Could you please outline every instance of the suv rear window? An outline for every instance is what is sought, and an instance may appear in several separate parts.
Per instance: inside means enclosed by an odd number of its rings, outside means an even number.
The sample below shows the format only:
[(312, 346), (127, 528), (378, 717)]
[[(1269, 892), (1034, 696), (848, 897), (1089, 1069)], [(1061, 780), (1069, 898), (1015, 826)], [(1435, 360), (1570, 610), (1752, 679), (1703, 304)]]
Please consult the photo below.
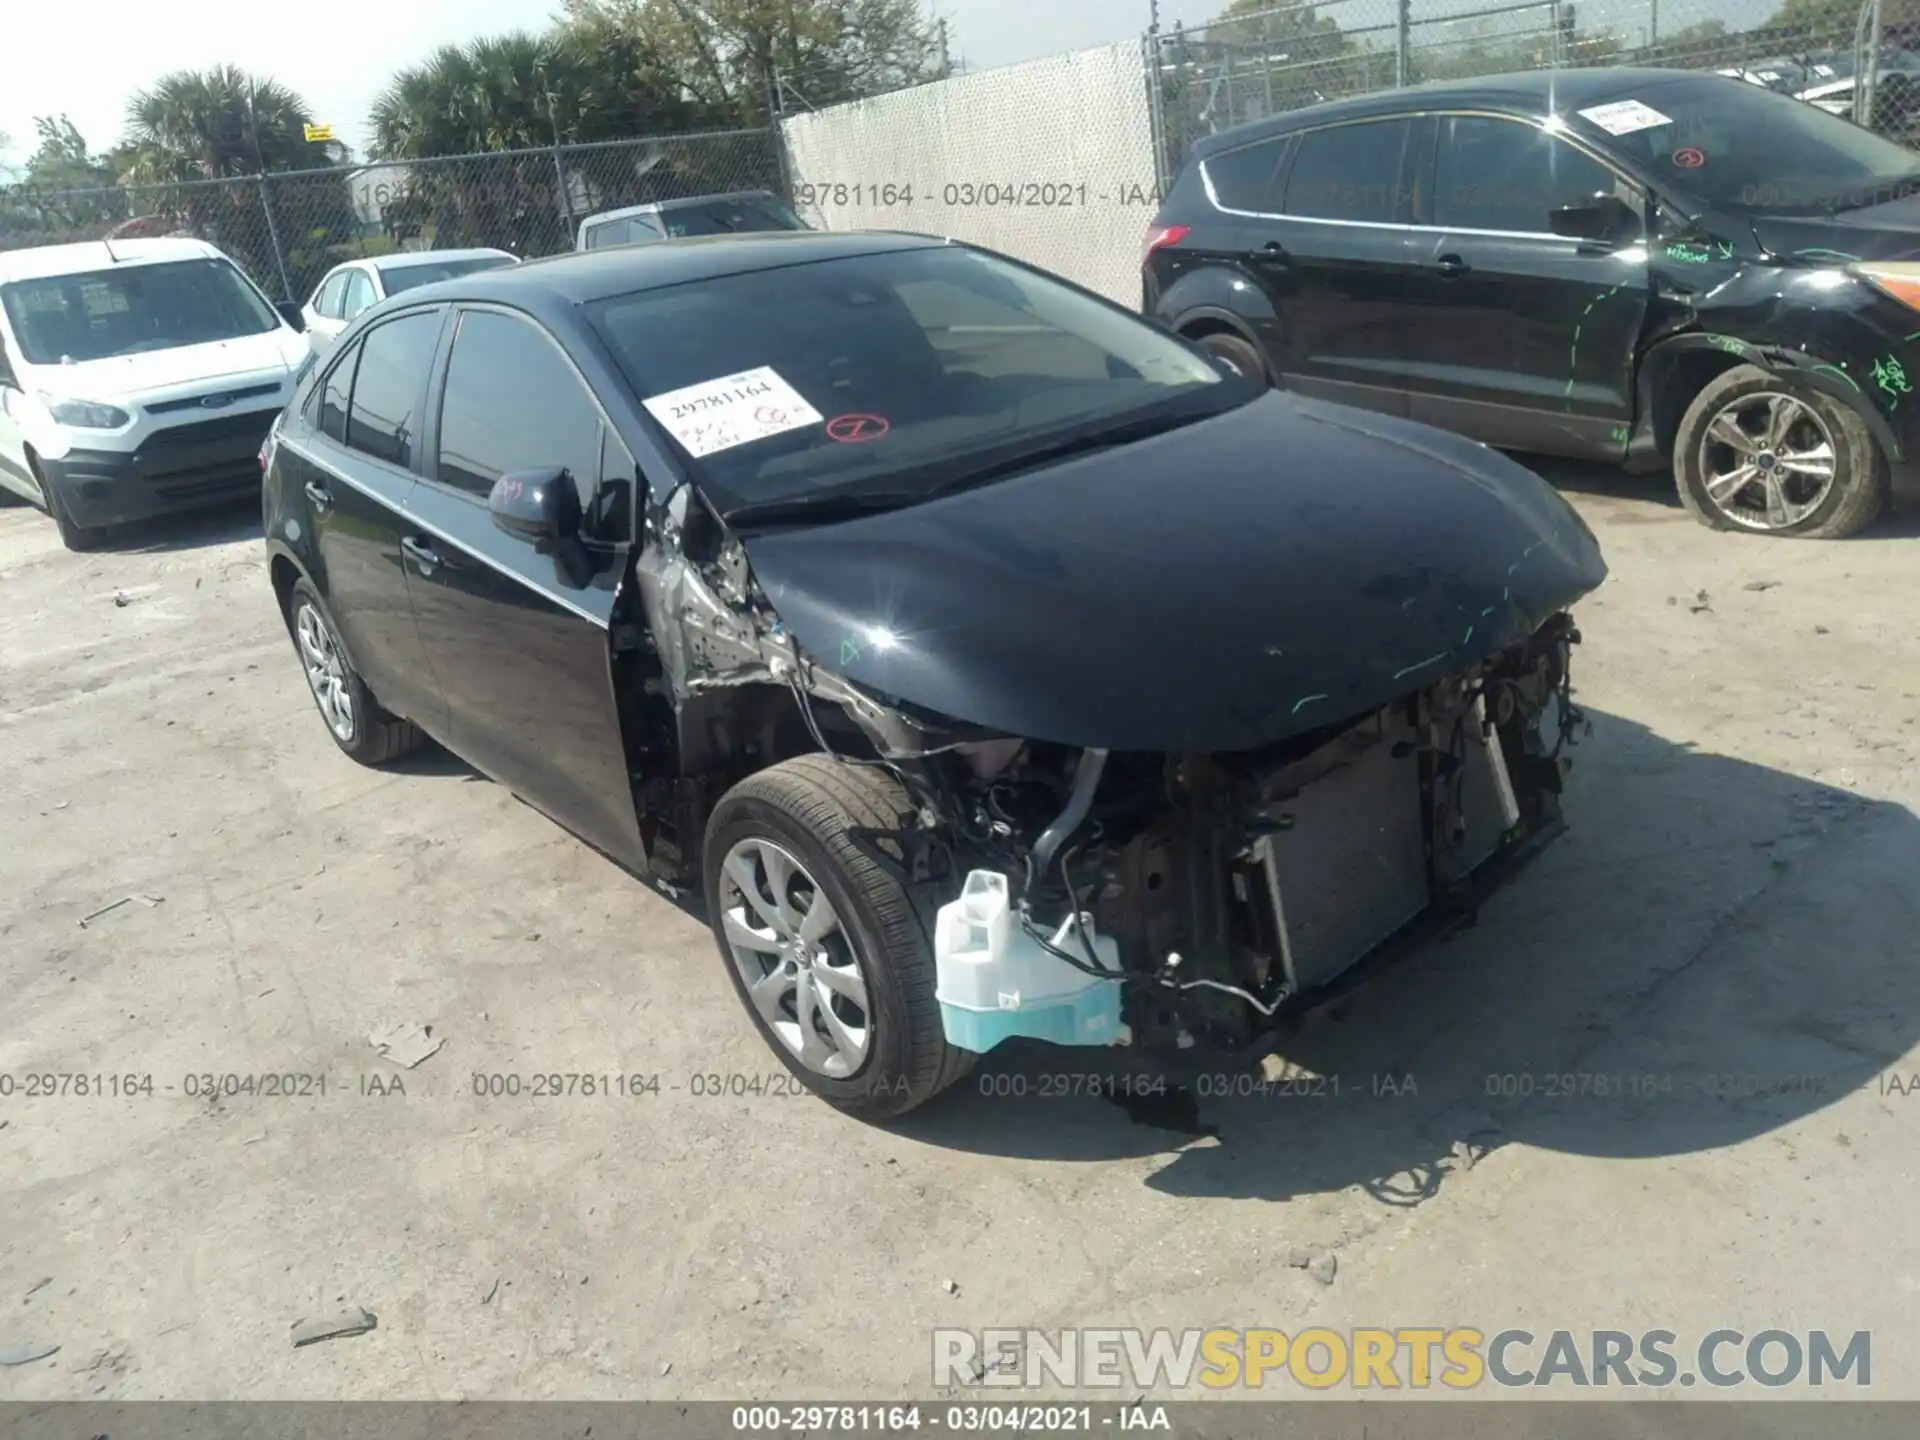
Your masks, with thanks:
[(1302, 133), (1286, 184), (1285, 213), (1291, 216), (1389, 224), (1400, 217), (1402, 194), (1400, 184), (1403, 156), (1412, 125), (1406, 117), (1346, 124)]
[(756, 197), (744, 200), (711, 202), (703, 205), (664, 210), (659, 217), (670, 237), (676, 237), (788, 230), (811, 229), (787, 206), (769, 198)]

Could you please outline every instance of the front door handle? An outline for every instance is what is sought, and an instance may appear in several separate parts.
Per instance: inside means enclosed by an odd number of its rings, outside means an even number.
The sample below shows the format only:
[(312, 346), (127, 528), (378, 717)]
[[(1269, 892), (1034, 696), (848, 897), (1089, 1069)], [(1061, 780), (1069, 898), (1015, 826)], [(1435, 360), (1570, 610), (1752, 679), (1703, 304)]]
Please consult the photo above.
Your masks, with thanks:
[(430, 575), (442, 562), (437, 553), (424, 541), (412, 537), (402, 538), (401, 547), (404, 554), (419, 570), (423, 575)]
[(1261, 246), (1260, 253), (1262, 258), (1271, 261), (1283, 263), (1289, 260), (1289, 255), (1284, 245), (1277, 240), (1270, 240)]
[(1451, 278), (1465, 274), (1471, 269), (1460, 255), (1448, 253), (1437, 258), (1436, 267), (1442, 276)]
[(316, 511), (325, 511), (331, 508), (333, 502), (329, 489), (318, 482), (310, 481), (304, 484), (303, 489), (305, 495)]

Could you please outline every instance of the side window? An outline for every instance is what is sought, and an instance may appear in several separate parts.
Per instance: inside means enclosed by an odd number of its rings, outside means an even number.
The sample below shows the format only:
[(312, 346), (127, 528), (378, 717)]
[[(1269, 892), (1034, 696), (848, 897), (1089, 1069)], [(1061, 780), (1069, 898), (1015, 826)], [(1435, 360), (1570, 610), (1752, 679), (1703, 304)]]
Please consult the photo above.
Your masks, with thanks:
[(314, 303), (315, 312), (324, 318), (342, 319), (342, 303), (350, 272), (341, 271), (328, 278), (322, 287)]
[(362, 270), (357, 269), (348, 273), (341, 318), (352, 319), (375, 302), (375, 297), (370, 277)]
[(588, 232), (587, 249), (607, 248), (621, 244), (626, 237), (628, 223), (622, 219), (601, 224)]
[(1402, 118), (1354, 123), (1302, 133), (1286, 184), (1285, 213), (1290, 216), (1391, 224), (1400, 218), (1402, 162), (1412, 128), (1410, 120)]
[(1279, 137), (1214, 155), (1203, 163), (1218, 204), (1226, 209), (1266, 214), (1278, 213), (1279, 209), (1277, 182), (1278, 171), (1289, 137)]
[(440, 311), (415, 313), (376, 326), (362, 339), (345, 440), (348, 447), (405, 468), (411, 464), (418, 409), (443, 320)]
[(565, 467), (578, 485), (583, 514), (591, 518), (608, 507), (597, 499), (602, 471), (602, 416), (584, 384), (554, 342), (530, 321), (492, 311), (470, 311), (462, 317), (450, 358), (441, 408), (437, 478), (445, 484), (483, 498), (502, 474)]
[(357, 342), (329, 372), (320, 394), (317, 425), (322, 434), (342, 444), (346, 443), (348, 409), (354, 375), (359, 360), (360, 346)]
[(1618, 193), (1622, 183), (1610, 169), (1576, 147), (1527, 123), (1482, 116), (1453, 116), (1442, 119), (1435, 168), (1434, 223), (1453, 228), (1548, 234), (1550, 212), (1558, 207), (1588, 200), (1598, 193)]

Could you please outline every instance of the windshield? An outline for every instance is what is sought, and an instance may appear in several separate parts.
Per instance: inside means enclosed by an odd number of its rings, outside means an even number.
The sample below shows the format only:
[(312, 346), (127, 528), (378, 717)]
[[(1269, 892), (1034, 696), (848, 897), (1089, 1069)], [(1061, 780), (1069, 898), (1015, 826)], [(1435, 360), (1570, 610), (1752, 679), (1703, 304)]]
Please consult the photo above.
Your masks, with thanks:
[(670, 237), (679, 237), (784, 230), (802, 230), (810, 228), (787, 206), (771, 198), (752, 197), (740, 200), (718, 201), (707, 204), (663, 211), (659, 217)]
[(35, 364), (75, 363), (265, 334), (282, 325), (277, 313), (227, 260), (200, 259), (22, 280), (0, 287), (0, 296), (25, 361)]
[(805, 496), (875, 494), (912, 498), (1007, 466), (1009, 460), (1147, 421), (1181, 423), (1243, 404), (1252, 394), (1183, 343), (1114, 307), (1011, 264), (959, 247), (938, 246), (756, 271), (625, 296), (591, 306), (590, 315), (636, 393), (689, 457), (709, 499), (722, 512)]
[[(1637, 159), (1648, 173), (1714, 207), (1755, 214), (1811, 214), (1894, 199), (1920, 187), (1920, 155), (1827, 111), (1761, 86), (1733, 80), (1686, 77), (1646, 84), (1598, 109), (1613, 111), (1636, 102), (1664, 122), (1613, 135), (1582, 112), (1579, 121), (1609, 147)], [(1617, 111), (1606, 117), (1615, 130), (1652, 117), (1638, 111), (1624, 117)]]
[(499, 268), (517, 263), (511, 256), (497, 255), (389, 266), (381, 266), (382, 279), (388, 296), (440, 281), (490, 269)]

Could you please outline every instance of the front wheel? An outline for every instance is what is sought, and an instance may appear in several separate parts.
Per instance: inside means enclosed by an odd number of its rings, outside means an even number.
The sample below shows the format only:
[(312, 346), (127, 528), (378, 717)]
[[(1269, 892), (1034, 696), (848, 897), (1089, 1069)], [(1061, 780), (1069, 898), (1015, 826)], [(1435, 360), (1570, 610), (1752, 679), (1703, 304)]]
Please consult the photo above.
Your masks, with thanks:
[(1674, 470), (1680, 497), (1693, 516), (1713, 528), (1800, 538), (1840, 539), (1867, 529), (1885, 509), (1890, 493), (1889, 464), (1862, 416), (1832, 395), (1753, 366), (1734, 366), (1704, 387), (1683, 416), (1674, 441)]
[(894, 831), (912, 807), (897, 779), (881, 770), (811, 754), (781, 763), (742, 781), (721, 798), (710, 817), (704, 844), (705, 894), (713, 932), (739, 997), (766, 1043), (805, 1087), (849, 1115), (876, 1122), (897, 1116), (927, 1101), (965, 1075), (975, 1057), (946, 1042), (935, 994), (935, 965), (929, 936), (901, 882), (865, 846), (857, 831)]
[(28, 460), (34, 482), (39, 489), (48, 514), (55, 524), (62, 543), (68, 551), (84, 553), (98, 548), (104, 538), (104, 532), (98, 528), (82, 526), (74, 521), (61, 499), (58, 491), (46, 478), (35, 456), (29, 453)]
[(1271, 387), (1273, 381), (1259, 349), (1241, 336), (1225, 332), (1216, 332), (1200, 336), (1195, 343), (1203, 350), (1224, 364), (1237, 375), (1263, 388)]

